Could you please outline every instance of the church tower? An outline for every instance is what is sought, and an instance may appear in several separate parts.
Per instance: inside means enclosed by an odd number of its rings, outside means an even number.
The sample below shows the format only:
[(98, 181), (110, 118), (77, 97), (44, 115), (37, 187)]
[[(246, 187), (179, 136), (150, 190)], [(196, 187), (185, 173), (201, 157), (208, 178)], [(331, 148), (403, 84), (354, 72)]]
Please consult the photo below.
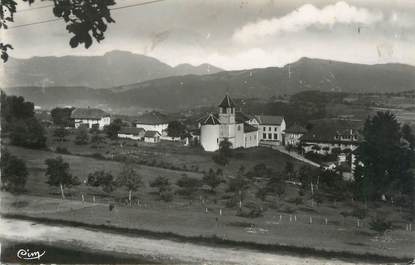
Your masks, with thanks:
[(229, 95), (226, 95), (222, 101), (219, 105), (219, 115), (220, 129), (220, 133), (219, 135), (221, 140), (228, 139), (233, 145), (235, 142), (235, 137), (236, 133), (235, 126), (236, 128), (235, 113), (235, 107), (236, 107)]
[(229, 95), (226, 95), (222, 101), (219, 105), (219, 120), (221, 124), (235, 124), (235, 105)]

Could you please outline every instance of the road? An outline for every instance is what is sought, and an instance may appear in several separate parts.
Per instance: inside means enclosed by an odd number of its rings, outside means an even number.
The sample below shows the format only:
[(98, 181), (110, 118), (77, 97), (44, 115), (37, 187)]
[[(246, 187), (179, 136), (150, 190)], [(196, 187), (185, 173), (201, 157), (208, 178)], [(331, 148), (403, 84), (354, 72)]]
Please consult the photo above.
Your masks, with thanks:
[(355, 263), (338, 260), (312, 257), (303, 257), (270, 253), (265, 253), (253, 250), (237, 248), (226, 248), (194, 244), (161, 239), (137, 237), (100, 231), (77, 227), (48, 225), (30, 221), (7, 218), (0, 219), (0, 236), (3, 240), (23, 243), (36, 242), (43, 245), (64, 246), (78, 249), (82, 251), (87, 249), (93, 254), (95, 249), (101, 253), (109, 254), (114, 253), (130, 256), (146, 257), (146, 260), (158, 261), (162, 263), (178, 262), (198, 264), (239, 264), (278, 265), (288, 264), (292, 265), (303, 264), (311, 265), (316, 264), (357, 264)]

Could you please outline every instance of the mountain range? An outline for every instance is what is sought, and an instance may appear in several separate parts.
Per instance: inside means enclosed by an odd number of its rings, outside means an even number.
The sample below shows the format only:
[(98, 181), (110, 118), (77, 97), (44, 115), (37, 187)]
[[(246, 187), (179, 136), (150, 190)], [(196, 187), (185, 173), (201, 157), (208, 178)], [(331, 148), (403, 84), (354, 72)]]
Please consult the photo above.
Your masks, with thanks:
[[(400, 64), (382, 64), (370, 65), (350, 63), (318, 59), (302, 58), (296, 62), (280, 67), (272, 67), (233, 71), (222, 71), (212, 74), (198, 75), (194, 74), (176, 75), (102, 89), (97, 89), (81, 86), (65, 87), (65, 83), (55, 87), (18, 87), (5, 89), (7, 93), (21, 95), (41, 106), (50, 107), (58, 105), (89, 106), (96, 106), (117, 112), (132, 113), (146, 109), (163, 109), (169, 111), (192, 107), (203, 106), (217, 104), (226, 92), (234, 98), (259, 98), (266, 99), (271, 97), (285, 94), (290, 95), (300, 92), (313, 90), (354, 93), (383, 92), (381, 93), (415, 90), (415, 66)], [(188, 69), (189, 65), (182, 65), (180, 69)], [(126, 73), (120, 73), (121, 77)], [(120, 76), (117, 80), (123, 80)], [(203, 67), (200, 72), (204, 72)]]
[(74, 56), (52, 57), (34, 57), (27, 59), (10, 58), (8, 62), (3, 65), (3, 76), (0, 86), (4, 87), (27, 86), (82, 86), (94, 88), (108, 88), (116, 86), (134, 83), (171, 76), (192, 74), (199, 75), (215, 73), (223, 70), (208, 64), (203, 64), (198, 66), (194, 66), (189, 64), (182, 64), (172, 67), (154, 58), (147, 56), (124, 51), (112, 51), (100, 56)]

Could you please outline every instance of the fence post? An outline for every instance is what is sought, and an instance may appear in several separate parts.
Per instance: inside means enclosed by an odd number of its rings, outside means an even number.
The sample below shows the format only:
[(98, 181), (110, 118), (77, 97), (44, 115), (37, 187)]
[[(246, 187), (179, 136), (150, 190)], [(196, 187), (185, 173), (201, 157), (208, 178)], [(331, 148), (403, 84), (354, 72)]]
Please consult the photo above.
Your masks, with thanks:
[(222, 209), (220, 207), (219, 214), (221, 217), (222, 215)]
[(325, 221), (325, 225), (329, 224), (328, 223), (328, 220), (326, 216)]
[(95, 199), (95, 196), (93, 196), (93, 201), (94, 205), (96, 201)]
[(312, 224), (313, 220), (311, 216), (309, 218), (309, 224)]
[(294, 215), (294, 222), (297, 222), (297, 217), (298, 216)]
[(290, 215), (289, 217), (289, 221), (291, 224), (292, 220), (292, 215)]
[(283, 221), (282, 220), (282, 215), (279, 215), (279, 222)]
[(84, 199), (84, 194), (81, 194), (82, 202), (86, 201)]

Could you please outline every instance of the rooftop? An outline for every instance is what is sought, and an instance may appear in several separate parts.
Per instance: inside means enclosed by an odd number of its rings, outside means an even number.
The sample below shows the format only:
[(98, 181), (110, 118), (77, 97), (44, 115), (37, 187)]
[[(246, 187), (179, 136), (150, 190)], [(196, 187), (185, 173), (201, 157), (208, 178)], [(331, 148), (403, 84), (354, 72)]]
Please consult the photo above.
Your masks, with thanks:
[(132, 127), (121, 127), (120, 132), (119, 130), (119, 134), (126, 134), (139, 135), (139, 134), (144, 132), (146, 131), (142, 128)]
[(300, 134), (304, 134), (308, 131), (305, 128), (300, 125), (296, 124), (295, 124), (291, 126), (285, 130), (285, 133), (291, 133)]
[(159, 124), (168, 124), (169, 121), (167, 116), (159, 112), (155, 111), (150, 111), (152, 112), (147, 112), (138, 117), (134, 122), (136, 124), (156, 125)]
[(235, 105), (231, 98), (230, 99), (229, 95), (226, 95), (222, 101), (219, 105), (219, 107), (224, 108), (235, 108)]
[(255, 131), (259, 131), (257, 130), (259, 129), (254, 126), (250, 125), (246, 123), (244, 123), (244, 133), (254, 132)]
[(211, 113), (209, 114), (201, 119), (200, 118), (201, 124), (202, 125), (216, 125), (220, 124), (220, 123), (218, 119), (214, 114)]
[(260, 125), (281, 125), (281, 124), (284, 119), (284, 117), (282, 116), (264, 115), (255, 115), (256, 120), (257, 120)]
[(100, 119), (104, 117), (110, 116), (110, 114), (100, 109), (94, 108), (75, 108), (71, 113), (71, 118), (74, 119)]
[(160, 135), (161, 134), (157, 131), (146, 131), (144, 135), (144, 137), (152, 138), (158, 136), (156, 135)]

